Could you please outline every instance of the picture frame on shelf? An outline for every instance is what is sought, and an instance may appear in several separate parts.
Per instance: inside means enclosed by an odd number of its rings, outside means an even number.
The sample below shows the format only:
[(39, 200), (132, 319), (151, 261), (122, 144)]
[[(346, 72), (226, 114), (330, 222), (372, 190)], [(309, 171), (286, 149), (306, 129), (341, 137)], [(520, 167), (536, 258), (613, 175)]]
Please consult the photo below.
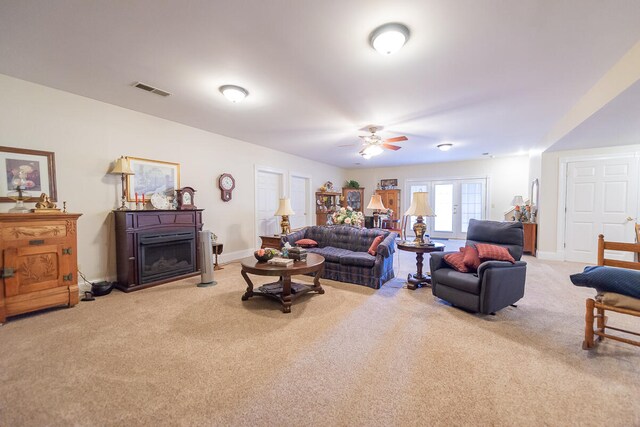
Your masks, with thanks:
[(136, 201), (136, 192), (139, 199), (144, 195), (148, 201), (154, 193), (161, 193), (167, 195), (173, 195), (176, 189), (180, 189), (180, 164), (171, 162), (132, 157), (128, 157), (133, 174), (127, 176), (127, 201)]
[(55, 159), (55, 152), (0, 146), (0, 171), (3, 177), (0, 181), (0, 202), (15, 203), (15, 199), (8, 197), (10, 192), (16, 192), (19, 185), (22, 189), (22, 194), (36, 201), (45, 192), (48, 196), (50, 201), (57, 202)]
[(380, 181), (380, 185), (381, 189), (392, 189), (396, 188), (398, 184), (398, 180), (396, 179), (381, 179)]

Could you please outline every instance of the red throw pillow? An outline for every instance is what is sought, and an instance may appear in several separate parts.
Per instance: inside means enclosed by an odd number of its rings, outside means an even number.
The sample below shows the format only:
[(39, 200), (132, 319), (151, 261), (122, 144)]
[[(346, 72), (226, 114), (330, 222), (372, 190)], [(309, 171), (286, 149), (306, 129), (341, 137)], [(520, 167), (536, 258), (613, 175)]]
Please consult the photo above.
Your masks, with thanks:
[(376, 254), (376, 250), (378, 246), (382, 241), (383, 240), (383, 236), (377, 236), (373, 241), (369, 249), (368, 248), (368, 253), (373, 256), (377, 255)]
[(478, 253), (479, 257), (483, 260), (490, 260), (507, 261), (515, 264), (515, 260), (506, 248), (501, 246), (486, 244), (482, 244), (478, 243), (476, 246)]
[(319, 244), (315, 241), (311, 239), (301, 239), (297, 241), (296, 240), (295, 244), (301, 247), (306, 248), (317, 247), (318, 245)]
[(454, 269), (459, 272), (465, 273), (469, 272), (469, 270), (464, 263), (464, 253), (463, 248), (460, 248), (460, 252), (446, 254), (444, 257), (444, 261), (448, 264)]
[(482, 261), (479, 256), (478, 251), (473, 245), (469, 245), (464, 248), (464, 263), (468, 270), (475, 272), (478, 268)]

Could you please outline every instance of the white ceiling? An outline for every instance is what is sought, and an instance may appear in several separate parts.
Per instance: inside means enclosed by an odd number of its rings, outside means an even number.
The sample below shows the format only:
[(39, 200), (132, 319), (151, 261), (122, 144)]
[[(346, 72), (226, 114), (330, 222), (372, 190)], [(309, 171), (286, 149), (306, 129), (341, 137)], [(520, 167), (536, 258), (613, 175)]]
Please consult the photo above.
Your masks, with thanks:
[[(341, 167), (389, 166), (479, 158), (483, 152), (506, 156), (535, 148), (558, 120), (640, 39), (640, 0), (517, 0), (457, 0), (409, 1), (337, 0), (310, 1), (258, 0), (214, 1), (209, 0), (57, 1), (12, 0), (0, 2), (0, 73), (9, 75)], [(376, 26), (393, 20), (409, 26), (412, 35), (406, 46), (395, 55), (381, 56), (368, 45), (368, 36)], [(369, 124), (385, 125), (381, 137), (408, 135), (401, 151), (385, 153), (368, 161), (358, 157), (360, 129)], [(230, 104), (216, 89), (223, 84), (238, 84), (250, 90), (250, 96), (240, 104)], [(164, 98), (130, 87), (138, 80), (174, 94)], [(442, 154), (434, 147), (444, 140), (454, 142), (454, 149)]]

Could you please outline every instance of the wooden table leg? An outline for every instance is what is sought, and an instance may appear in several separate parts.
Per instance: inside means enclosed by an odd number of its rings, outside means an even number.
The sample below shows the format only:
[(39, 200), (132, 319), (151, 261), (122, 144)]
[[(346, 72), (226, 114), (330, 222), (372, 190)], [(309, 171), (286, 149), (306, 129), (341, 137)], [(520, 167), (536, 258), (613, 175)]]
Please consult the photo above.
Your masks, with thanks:
[(407, 279), (407, 288), (413, 290), (417, 289), (423, 285), (431, 283), (430, 277), (423, 275), (422, 268), (423, 270), (423, 263), (424, 257), (423, 253), (417, 252), (416, 255), (416, 265), (417, 273), (412, 275), (410, 273)]
[(253, 284), (247, 274), (243, 269), (241, 273), (247, 284), (248, 285), (245, 294), (241, 297), (242, 301), (246, 301), (247, 300), (251, 297), (253, 296)]
[(320, 283), (320, 278), (324, 270), (324, 264), (323, 266), (316, 274), (313, 281), (314, 285), (313, 290), (319, 293), (320, 294), (324, 294), (325, 292)]
[(283, 313), (290, 313), (291, 311), (292, 300), (291, 291), (291, 275), (286, 275), (282, 277), (282, 284), (283, 288), (282, 293), (282, 309)]

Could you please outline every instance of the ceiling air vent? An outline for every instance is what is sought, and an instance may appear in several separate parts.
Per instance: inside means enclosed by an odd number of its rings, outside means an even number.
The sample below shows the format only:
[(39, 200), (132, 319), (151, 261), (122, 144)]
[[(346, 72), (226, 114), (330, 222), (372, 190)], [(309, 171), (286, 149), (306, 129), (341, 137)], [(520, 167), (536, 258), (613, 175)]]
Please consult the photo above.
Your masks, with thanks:
[(165, 97), (172, 95), (170, 93), (154, 87), (148, 85), (140, 82), (136, 82), (133, 86), (140, 89), (156, 94)]

